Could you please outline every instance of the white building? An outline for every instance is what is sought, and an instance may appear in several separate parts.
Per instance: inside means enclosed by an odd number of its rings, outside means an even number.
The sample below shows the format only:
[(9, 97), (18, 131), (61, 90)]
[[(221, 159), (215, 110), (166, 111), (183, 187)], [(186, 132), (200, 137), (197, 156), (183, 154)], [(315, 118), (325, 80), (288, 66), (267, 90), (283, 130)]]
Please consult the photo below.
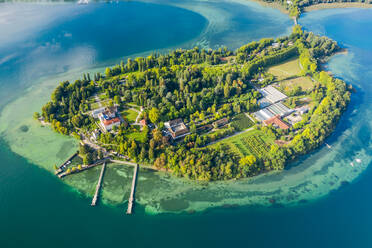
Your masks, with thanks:
[(283, 103), (279, 102), (271, 105), (258, 111), (253, 114), (259, 121), (263, 121), (267, 120), (276, 116), (280, 116), (282, 118), (292, 113), (294, 111), (293, 110), (285, 106)]
[(117, 115), (117, 108), (115, 107), (109, 107), (111, 108), (106, 108), (102, 113), (98, 114), (98, 119), (100, 120), (100, 124), (104, 131), (111, 131), (114, 126), (118, 126), (121, 124), (121, 120), (120, 119)]
[(262, 94), (263, 98), (263, 99), (260, 100), (260, 102), (268, 102), (273, 104), (283, 100), (287, 98), (287, 96), (272, 86), (270, 85), (266, 87), (258, 90)]
[(101, 108), (96, 109), (91, 112), (93, 113), (91, 113), (93, 118), (98, 118), (98, 115), (104, 112), (105, 111), (105, 107), (101, 107)]

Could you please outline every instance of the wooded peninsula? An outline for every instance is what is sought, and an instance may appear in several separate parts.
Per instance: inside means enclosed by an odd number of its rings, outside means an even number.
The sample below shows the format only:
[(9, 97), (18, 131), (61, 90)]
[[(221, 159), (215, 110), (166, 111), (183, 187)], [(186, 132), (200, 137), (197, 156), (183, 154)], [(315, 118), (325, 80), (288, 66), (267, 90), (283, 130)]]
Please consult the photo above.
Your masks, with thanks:
[[(55, 131), (65, 135), (72, 135), (81, 141), (80, 155), (85, 166), (108, 157), (170, 172), (177, 176), (203, 181), (227, 180), (249, 177), (273, 170), (282, 170), (290, 161), (319, 147), (332, 132), (350, 100), (351, 86), (320, 69), (327, 58), (340, 50), (336, 42), (303, 30), (296, 24), (291, 35), (274, 40), (269, 38), (247, 44), (234, 51), (222, 47), (216, 50), (195, 48), (188, 50), (178, 49), (165, 54), (153, 54), (147, 57), (139, 57), (106, 69), (104, 74), (84, 74), (83, 78), (71, 83), (67, 81), (61, 82), (51, 95), (51, 100), (43, 106), (41, 114), (35, 112), (34, 117), (45, 123), (49, 123)], [(62, 168), (67, 174), (83, 169), (80, 165), (76, 167), (68, 166)]]

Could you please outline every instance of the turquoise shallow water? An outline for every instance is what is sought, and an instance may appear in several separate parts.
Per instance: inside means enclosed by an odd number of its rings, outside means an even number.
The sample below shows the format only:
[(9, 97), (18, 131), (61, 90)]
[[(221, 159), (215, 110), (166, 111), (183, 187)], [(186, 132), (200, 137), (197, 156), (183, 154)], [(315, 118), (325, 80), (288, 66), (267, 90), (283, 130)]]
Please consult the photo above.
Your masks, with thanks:
[[(89, 207), (90, 199), (76, 192), (43, 170), (10, 151), (7, 144), (0, 142), (0, 224), (0, 247), (84, 247), (121, 246), (144, 247), (227, 247), (234, 246), (265, 247), (371, 247), (372, 239), (369, 233), (372, 221), (371, 181), (372, 173), (369, 167), (352, 184), (344, 182), (342, 187), (319, 200), (299, 207), (269, 208), (250, 206), (227, 209), (219, 208), (196, 214), (164, 214), (156, 216), (146, 215), (142, 206), (136, 205), (136, 215), (124, 216), (125, 204), (114, 207), (100, 205), (95, 208)], [(66, 4), (53, 11), (54, 6), (37, 6), (34, 11), (27, 10), (31, 17), (43, 14), (49, 22), (31, 23), (24, 21), (18, 25), (29, 25), (35, 31), (29, 36), (25, 31), (7, 30), (18, 42), (1, 39), (0, 65), (2, 105), (20, 95), (23, 88), (42, 76), (47, 76), (56, 72), (64, 72), (75, 66), (89, 68), (127, 55), (184, 44), (188, 42), (217, 46), (223, 41), (235, 47), (239, 44), (232, 37), (247, 37), (247, 41), (271, 34), (256, 32), (259, 23), (252, 23), (252, 16), (260, 12), (249, 12), (244, 16), (242, 11), (253, 7), (231, 3), (216, 3), (216, 11), (206, 11), (207, 3), (193, 2), (192, 6), (188, 5), (188, 9), (195, 9), (196, 5), (214, 26), (206, 26), (206, 20), (195, 13), (168, 6), (136, 3), (123, 3), (121, 11), (105, 6), (107, 15), (113, 13), (113, 22), (128, 9), (137, 8), (145, 14), (157, 9), (159, 17), (152, 17), (151, 21), (158, 20), (161, 27), (156, 32), (172, 32), (176, 29), (182, 30), (183, 37), (165, 39), (163, 43), (149, 40), (148, 45), (137, 46), (138, 50), (110, 54), (110, 45), (121, 44), (121, 40), (99, 41), (105, 39), (98, 35), (115, 29), (93, 26), (96, 32), (78, 32), (81, 28), (89, 26), (95, 17), (96, 5), (79, 8)], [(337, 75), (352, 83), (358, 88), (351, 105), (334, 134), (328, 141), (335, 148), (330, 152), (323, 149), (296, 164), (285, 173), (290, 173), (324, 163), (323, 170), (317, 173), (324, 173), (336, 163), (347, 166), (352, 159), (363, 156), (363, 164), (371, 158), (371, 124), (370, 117), (372, 75), (370, 70), (372, 63), (371, 32), (364, 31), (371, 26), (372, 10), (327, 10), (307, 14), (301, 22), (307, 29), (330, 36), (349, 49), (349, 55), (337, 55), (329, 62), (329, 69)], [(275, 32), (268, 30), (274, 36), (286, 33), (288, 22), (277, 12), (270, 12), (272, 18), (280, 20)], [(222, 24), (212, 17), (225, 11), (230, 13)], [(180, 18), (180, 22), (169, 23), (165, 17), (172, 12)], [(230, 35), (225, 27), (245, 27), (236, 28)], [(69, 31), (57, 39), (64, 29)], [(144, 27), (138, 35), (143, 38)], [(65, 15), (73, 15), (66, 22)], [(131, 29), (133, 24), (121, 28)], [(138, 19), (149, 22), (144, 16)], [(120, 39), (127, 40), (122, 32)], [(9, 57), (10, 51), (18, 54)], [(271, 26), (276, 22), (268, 19)], [(232, 12), (239, 6), (239, 11)], [(225, 28), (220, 28), (224, 22)], [(7, 136), (6, 130), (2, 135)]]

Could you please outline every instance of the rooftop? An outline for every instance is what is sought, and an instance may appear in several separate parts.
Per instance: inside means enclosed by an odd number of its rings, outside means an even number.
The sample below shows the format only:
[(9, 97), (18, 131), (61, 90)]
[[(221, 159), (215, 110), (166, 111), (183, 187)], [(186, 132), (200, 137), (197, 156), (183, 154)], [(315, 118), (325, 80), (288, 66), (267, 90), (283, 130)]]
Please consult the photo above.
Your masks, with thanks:
[(281, 119), (279, 115), (277, 115), (269, 119), (264, 121), (264, 124), (267, 125), (273, 124), (284, 130), (289, 129), (289, 125), (287, 124), (283, 121)]
[(120, 119), (116, 117), (108, 120), (104, 120), (103, 123), (106, 127), (107, 126), (115, 123), (120, 123)]
[(268, 101), (272, 103), (274, 103), (278, 102), (287, 98), (287, 96), (272, 86), (268, 86), (259, 90), (259, 91), (263, 96)]
[(293, 112), (293, 110), (285, 106), (282, 102), (278, 102), (258, 111), (254, 113), (255, 116), (258, 120), (263, 121), (267, 120), (277, 115), (281, 117), (287, 116), (288, 115)]

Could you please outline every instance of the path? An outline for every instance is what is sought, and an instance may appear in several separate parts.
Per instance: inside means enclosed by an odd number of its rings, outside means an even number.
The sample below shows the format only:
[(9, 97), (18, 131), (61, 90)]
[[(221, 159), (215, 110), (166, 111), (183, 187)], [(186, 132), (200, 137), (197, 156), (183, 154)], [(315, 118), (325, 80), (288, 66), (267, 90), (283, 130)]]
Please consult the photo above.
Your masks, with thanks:
[(139, 165), (142, 169), (143, 168), (154, 170), (159, 170), (153, 166), (151, 166), (143, 164), (135, 163), (127, 161), (123, 161), (119, 160), (110, 159), (110, 162), (115, 163), (128, 165), (133, 166)]
[(247, 129), (246, 129), (242, 131), (236, 133), (230, 136), (225, 137), (218, 140), (212, 142), (206, 145), (207, 146), (212, 145), (223, 140), (234, 137), (235, 136), (245, 133), (254, 129), (254, 127), (252, 127)]
[(136, 185), (137, 176), (138, 172), (138, 164), (136, 164), (134, 170), (133, 176), (132, 183), (131, 191), (128, 203), (127, 214), (132, 214), (132, 212), (134, 201), (134, 197)]
[(97, 102), (99, 106), (100, 109), (102, 106), (102, 105), (101, 101), (97, 95), (96, 93), (94, 96), (95, 102)]
[(255, 121), (247, 112), (243, 113), (254, 123), (256, 123), (256, 119)]
[(96, 190), (94, 196), (92, 200), (91, 206), (95, 206), (97, 201), (98, 197), (102, 182), (103, 176), (105, 170), (106, 164), (106, 162), (104, 162), (102, 166), (101, 172), (99, 178), (96, 188)]

